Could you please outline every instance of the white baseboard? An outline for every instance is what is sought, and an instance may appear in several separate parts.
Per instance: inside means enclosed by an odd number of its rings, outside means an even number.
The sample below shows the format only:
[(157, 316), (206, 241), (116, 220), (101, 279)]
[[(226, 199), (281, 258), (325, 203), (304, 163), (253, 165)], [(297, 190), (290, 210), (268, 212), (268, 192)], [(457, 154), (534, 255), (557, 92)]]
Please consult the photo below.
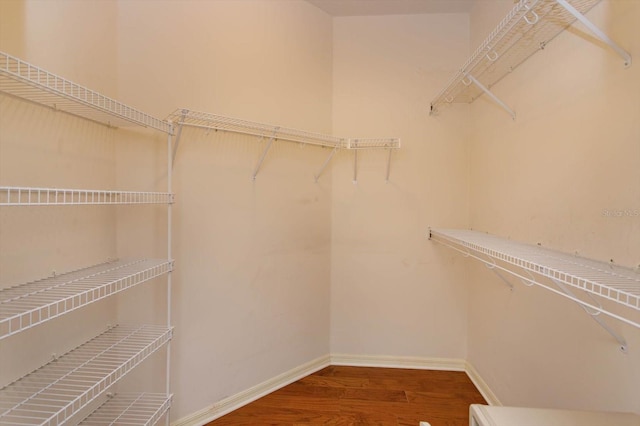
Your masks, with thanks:
[(406, 357), (391, 356), (336, 354), (331, 354), (331, 365), (335, 365), (361, 367), (377, 367), (394, 368), (417, 369), (435, 370), (456, 371), (466, 371), (466, 361), (461, 359), (447, 358)]
[(501, 406), (502, 404), (498, 398), (488, 385), (482, 378), (476, 369), (468, 362), (466, 362), (465, 370), (467, 374), (476, 387), (485, 399), (489, 405), (496, 406)]
[(217, 402), (199, 411), (172, 423), (172, 426), (201, 426), (302, 378), (314, 373), (330, 365), (362, 367), (375, 367), (459, 371), (464, 371), (490, 405), (501, 405), (498, 399), (473, 366), (463, 359), (447, 358), (405, 357), (337, 354), (324, 356), (295, 368), (246, 390)]
[(199, 411), (172, 423), (172, 426), (201, 426), (226, 414), (252, 402), (264, 396), (330, 365), (330, 356), (326, 355), (288, 371), (246, 390), (219, 401)]

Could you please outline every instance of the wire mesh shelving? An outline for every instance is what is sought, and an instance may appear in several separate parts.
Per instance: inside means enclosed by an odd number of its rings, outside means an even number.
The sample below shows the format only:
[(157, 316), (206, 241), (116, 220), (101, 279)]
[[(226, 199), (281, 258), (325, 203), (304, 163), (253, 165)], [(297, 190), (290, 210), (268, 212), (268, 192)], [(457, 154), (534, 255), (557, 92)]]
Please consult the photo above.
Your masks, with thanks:
[(640, 311), (640, 273), (633, 270), (544, 248), (539, 246), (521, 243), (475, 231), (454, 229), (431, 229), (430, 234), (431, 239), (483, 262), (492, 268), (496, 267), (518, 277), (528, 284), (536, 284), (563, 296), (567, 297), (594, 311), (603, 313), (640, 329), (640, 324), (628, 316), (624, 316), (601, 305), (574, 298), (572, 293), (562, 292), (543, 284), (541, 279), (547, 279), (565, 286), (581, 290), (587, 294), (605, 299), (617, 305), (636, 312)]
[(116, 260), (71, 272), (7, 288), (0, 290), (0, 340), (117, 293), (170, 272), (172, 268), (172, 261), (157, 259), (143, 259), (141, 260)]
[(374, 148), (395, 149), (400, 148), (400, 138), (343, 138), (273, 125), (260, 123), (203, 112), (192, 111), (187, 109), (177, 109), (168, 116), (167, 120), (178, 126), (182, 125), (213, 130), (219, 130), (251, 135), (269, 139), (273, 139), (340, 149), (370, 149)]
[(345, 143), (344, 139), (327, 135), (273, 125), (260, 123), (203, 112), (192, 111), (185, 109), (177, 109), (166, 118), (177, 125), (182, 125), (213, 130), (218, 130), (250, 135), (260, 137), (314, 145), (328, 147), (332, 148), (337, 147), (343, 147)]
[(119, 325), (111, 328), (103, 333), (12, 383), (0, 389), (0, 425), (40, 425), (51, 426), (63, 424), (79, 411), (102, 395), (115, 383), (145, 359), (168, 343), (172, 335), (172, 329), (167, 327), (143, 325)]
[(105, 426), (110, 425), (145, 426), (150, 426), (156, 424), (167, 412), (171, 404), (172, 395), (146, 393), (140, 394), (125, 394), (119, 393), (112, 396), (94, 412), (80, 423), (80, 426)]
[(114, 127), (137, 125), (152, 128), (168, 134), (172, 133), (171, 125), (167, 121), (152, 116), (43, 69), (6, 53), (0, 51), (0, 91), (50, 107)]
[[(391, 151), (401, 148), (401, 142), (399, 138), (345, 138), (315, 133), (268, 124), (259, 123), (235, 118), (226, 117), (209, 113), (192, 111), (187, 109), (177, 109), (168, 116), (167, 120), (176, 126), (176, 139), (172, 154), (175, 159), (181, 137), (182, 127), (186, 126), (218, 131), (225, 131), (255, 136), (268, 141), (266, 146), (252, 174), (252, 178), (255, 179), (274, 141), (280, 140), (324, 147), (333, 149), (315, 176), (316, 183), (338, 150), (354, 150), (354, 176), (357, 176), (357, 150), (372, 149), (383, 149), (389, 152), (386, 177), (388, 182), (390, 173)], [(354, 177), (354, 182), (358, 180)]]
[(171, 193), (97, 190), (24, 187), (6, 187), (0, 187), (0, 206), (29, 206), (64, 205), (105, 205), (116, 204), (120, 205), (129, 204), (168, 204), (173, 202), (175, 196)]
[(431, 111), (436, 112), (440, 106), (457, 102), (470, 103), (484, 93), (489, 96), (515, 118), (515, 113), (503, 102), (489, 91), (493, 86), (536, 52), (545, 48), (548, 43), (578, 19), (582, 22), (600, 39), (611, 46), (624, 59), (626, 67), (631, 64), (631, 57), (583, 16), (602, 0), (520, 0), (463, 65), (451, 78), (431, 102)]

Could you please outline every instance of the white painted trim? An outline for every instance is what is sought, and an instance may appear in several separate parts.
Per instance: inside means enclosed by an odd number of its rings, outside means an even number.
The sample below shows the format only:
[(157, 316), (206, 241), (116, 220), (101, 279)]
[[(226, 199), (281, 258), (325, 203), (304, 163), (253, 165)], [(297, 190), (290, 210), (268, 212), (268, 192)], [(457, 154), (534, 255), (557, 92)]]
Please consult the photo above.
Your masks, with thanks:
[(394, 368), (417, 369), (435, 370), (456, 371), (466, 371), (466, 361), (461, 359), (449, 358), (404, 357), (393, 356), (336, 354), (331, 354), (331, 365), (362, 367), (377, 367)]
[(304, 364), (246, 390), (219, 401), (205, 408), (172, 423), (172, 426), (201, 426), (224, 415), (229, 413), (262, 397), (283, 387), (320, 370), (330, 365), (330, 356), (326, 355)]
[(488, 385), (473, 366), (473, 365), (466, 361), (466, 366), (465, 370), (467, 374), (476, 387), (485, 399), (489, 405), (494, 406), (502, 406), (502, 404), (494, 392), (490, 388)]
[(449, 358), (407, 357), (340, 354), (334, 354), (321, 357), (293, 369), (239, 393), (217, 402), (199, 411), (174, 422), (171, 426), (200, 426), (225, 415), (264, 396), (330, 365), (362, 367), (378, 367), (454, 371), (464, 371), (490, 405), (495, 406), (502, 405), (499, 400), (473, 366), (463, 359)]

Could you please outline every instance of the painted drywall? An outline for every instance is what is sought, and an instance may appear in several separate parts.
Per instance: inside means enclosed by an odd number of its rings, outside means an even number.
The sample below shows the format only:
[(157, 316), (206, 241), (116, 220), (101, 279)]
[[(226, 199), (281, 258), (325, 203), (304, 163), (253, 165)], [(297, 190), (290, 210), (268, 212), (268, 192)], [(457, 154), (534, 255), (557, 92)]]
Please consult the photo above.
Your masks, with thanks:
[(342, 153), (333, 162), (331, 313), (331, 352), (341, 354), (462, 358), (466, 356), (467, 300), (465, 265), (453, 255), (436, 251), (426, 237), (430, 226), (464, 227), (468, 224), (467, 112), (464, 108), (445, 116), (429, 118), (430, 100), (468, 53), (469, 21), (465, 14), (343, 17), (334, 19), (334, 44), (333, 123), (334, 133), (363, 137), (401, 137), (402, 149), (392, 154), (389, 183), (385, 182), (388, 158), (386, 151), (363, 151), (358, 154), (357, 183), (353, 183), (355, 158), (353, 152)]
[[(471, 106), (472, 129), (470, 141), (471, 199), (471, 225), (474, 229), (579, 255), (632, 267), (640, 263), (640, 99), (640, 69), (637, 64), (626, 70), (621, 58), (591, 36), (582, 25), (575, 25), (494, 87), (494, 92), (515, 109), (518, 117), (515, 121), (483, 96)], [(637, 329), (613, 320), (606, 320), (615, 331), (625, 337), (629, 345), (628, 354), (620, 352), (615, 341), (574, 303), (560, 298), (540, 288), (529, 288), (516, 281), (512, 292), (482, 266), (473, 265), (469, 308), (469, 360), (505, 405), (515, 405), (640, 412), (640, 334)], [(604, 0), (586, 15), (637, 58), (640, 53), (640, 3), (636, 1)], [(472, 39), (478, 44), (513, 5), (506, 2), (479, 2), (471, 17)]]
[[(21, 186), (63, 188), (112, 189), (116, 182), (114, 141), (117, 130), (0, 93), (0, 184), (4, 186)], [(115, 7), (113, 3), (98, 1), (79, 2), (3, 1), (0, 5), (0, 49), (83, 84), (98, 88), (115, 97)], [(0, 212), (0, 285), (4, 288), (101, 263), (116, 256), (116, 214), (114, 208), (93, 206), (61, 206), (57, 207), (1, 207)], [(0, 345), (0, 387), (49, 361), (53, 354), (62, 354), (99, 333), (116, 318), (114, 300), (102, 301), (3, 340)], [(97, 50), (100, 54), (87, 61)]]
[[(177, 193), (173, 214), (175, 272), (173, 285), (172, 322), (176, 328), (172, 349), (172, 390), (175, 394), (171, 418), (177, 420), (329, 352), (329, 309), (331, 198), (331, 175), (316, 184), (313, 177), (329, 152), (325, 149), (276, 141), (267, 155), (255, 181), (250, 176), (268, 141), (230, 133), (184, 128), (175, 161), (172, 189)], [(332, 23), (328, 16), (305, 1), (194, 1), (118, 2), (118, 98), (161, 117), (179, 107), (324, 133), (331, 132)], [(144, 186), (144, 170), (150, 168), (164, 173), (166, 166), (166, 144), (159, 136), (154, 157), (144, 154), (152, 141), (133, 142), (139, 135), (130, 134), (131, 140), (117, 144), (117, 178), (120, 185), (130, 181)], [(120, 251), (134, 250), (155, 230), (162, 232), (165, 222), (160, 214), (152, 223), (144, 223), (128, 215), (120, 215), (118, 245)], [(119, 299), (119, 317), (162, 317), (162, 311), (149, 312), (143, 303), (148, 294), (135, 290)], [(152, 296), (162, 306), (165, 290), (160, 285)], [(154, 184), (165, 186), (163, 177)]]

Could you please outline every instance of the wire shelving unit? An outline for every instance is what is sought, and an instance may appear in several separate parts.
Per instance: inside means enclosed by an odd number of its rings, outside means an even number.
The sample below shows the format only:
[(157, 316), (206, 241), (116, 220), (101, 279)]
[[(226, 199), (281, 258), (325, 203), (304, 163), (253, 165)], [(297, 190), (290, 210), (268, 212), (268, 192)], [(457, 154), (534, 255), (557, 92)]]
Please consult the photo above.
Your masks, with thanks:
[(6, 53), (0, 51), (0, 91), (56, 109), (114, 127), (135, 126), (149, 127), (169, 134), (173, 131), (170, 123), (155, 117), (52, 73)]
[(74, 205), (106, 205), (115, 204), (119, 205), (130, 204), (169, 204), (173, 202), (175, 196), (170, 193), (97, 190), (48, 188), (25, 187), (0, 187), (0, 206), (19, 206)]
[[(539, 246), (521, 243), (475, 231), (452, 229), (431, 229), (430, 239), (481, 261), (491, 268), (497, 268), (521, 279), (528, 285), (539, 285), (555, 293), (572, 300), (589, 309), (593, 316), (600, 312), (635, 327), (640, 328), (640, 324), (629, 316), (625, 316), (604, 307), (594, 298), (589, 301), (579, 298), (575, 293), (564, 291), (564, 287), (583, 291), (587, 295), (608, 300), (616, 306), (627, 308), (636, 313), (640, 311), (640, 273), (633, 270), (548, 249)], [(542, 283), (545, 279), (560, 285), (558, 290)]]
[[(383, 149), (389, 152), (386, 177), (388, 182), (389, 176), (391, 155), (392, 151), (401, 147), (401, 142), (399, 138), (345, 138), (316, 133), (273, 125), (260, 123), (203, 112), (192, 111), (187, 109), (177, 109), (168, 116), (166, 120), (177, 125), (176, 139), (173, 151), (174, 160), (180, 142), (182, 127), (185, 126), (217, 131), (225, 131), (254, 136), (269, 140), (252, 174), (252, 178), (255, 179), (273, 142), (278, 140), (313, 145), (332, 149), (328, 157), (315, 177), (316, 182), (339, 149), (350, 150), (375, 149)], [(356, 177), (357, 159), (357, 152), (354, 152), (354, 182)]]
[(101, 395), (136, 366), (171, 340), (172, 328), (157, 326), (132, 326), (120, 325), (111, 328), (100, 335), (10, 384), (0, 389), (0, 425), (44, 425), (51, 426), (63, 424), (76, 413)]
[(0, 340), (117, 293), (170, 272), (172, 268), (172, 262), (167, 260), (149, 259), (140, 260), (116, 260), (71, 272), (0, 290)]
[(59, 358), (0, 389), (0, 425), (56, 425), (78, 420), (79, 411), (105, 394), (112, 385), (138, 364), (162, 347), (166, 345), (166, 394), (118, 395), (109, 399), (92, 415), (85, 418), (85, 422), (103, 424), (134, 424), (151, 425), (163, 417), (167, 419), (172, 397), (170, 390), (170, 368), (171, 352), (168, 343), (172, 335), (171, 318), (172, 275), (173, 265), (171, 245), (172, 225), (172, 164), (173, 124), (152, 116), (6, 53), (0, 51), (0, 93), (65, 112), (112, 127), (137, 126), (157, 130), (167, 135), (167, 192), (152, 192), (5, 186), (0, 186), (0, 207), (27, 206), (98, 205), (130, 205), (165, 204), (167, 209), (167, 259), (120, 259), (0, 290), (0, 340), (8, 344), (8, 337), (160, 276), (166, 276), (167, 298), (166, 325), (116, 326)]
[(483, 94), (487, 95), (515, 119), (515, 113), (509, 106), (490, 91), (492, 87), (537, 51), (544, 49), (548, 43), (577, 20), (581, 22), (598, 38), (608, 45), (623, 58), (625, 66), (631, 66), (631, 56), (588, 20), (584, 15), (602, 0), (520, 0), (514, 7), (447, 83), (431, 102), (431, 112), (436, 112), (441, 106), (453, 103), (470, 103)]
[(80, 423), (81, 426), (94, 426), (117, 425), (140, 426), (148, 426), (153, 425), (159, 421), (166, 413), (170, 406), (172, 397), (164, 394), (154, 394), (145, 393), (141, 394), (117, 394), (110, 396), (108, 400), (89, 416)]

